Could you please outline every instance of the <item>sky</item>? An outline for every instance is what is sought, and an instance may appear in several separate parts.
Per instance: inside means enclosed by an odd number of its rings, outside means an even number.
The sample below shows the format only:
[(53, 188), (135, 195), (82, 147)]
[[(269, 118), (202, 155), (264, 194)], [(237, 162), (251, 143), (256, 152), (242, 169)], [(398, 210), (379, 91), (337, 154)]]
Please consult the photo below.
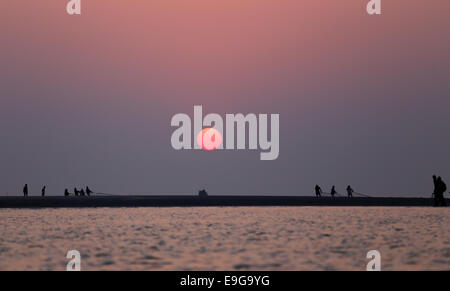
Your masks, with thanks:
[[(370, 16), (365, 12), (366, 0), (127, 0), (82, 0), (82, 16), (69, 16), (65, 11), (66, 0), (1, 0), (0, 5), (0, 195), (20, 195), (23, 184), (28, 183), (31, 195), (37, 195), (45, 184), (50, 195), (63, 195), (64, 189), (89, 185), (94, 191), (116, 194), (196, 194), (199, 189), (207, 189), (210, 195), (239, 194), (280, 195), (312, 195), (316, 183), (328, 191), (333, 184), (341, 194), (349, 183), (357, 192), (377, 196), (430, 196), (432, 191), (431, 175), (437, 174), (450, 184), (450, 2), (446, 0), (410, 0), (382, 1), (382, 15)], [(178, 113), (193, 115), (194, 105), (202, 105), (204, 114), (264, 113), (280, 115), (280, 155), (275, 161), (260, 161), (258, 150), (229, 151), (173, 150), (170, 141), (174, 128), (170, 124), (172, 116)]]

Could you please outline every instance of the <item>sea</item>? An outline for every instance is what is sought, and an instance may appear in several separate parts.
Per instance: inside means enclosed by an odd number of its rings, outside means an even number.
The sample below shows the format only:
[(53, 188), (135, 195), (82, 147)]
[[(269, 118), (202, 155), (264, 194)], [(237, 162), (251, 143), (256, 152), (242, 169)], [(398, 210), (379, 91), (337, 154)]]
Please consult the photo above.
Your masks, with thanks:
[(368, 252), (374, 250), (379, 252), (381, 270), (450, 270), (450, 208), (412, 207), (182, 207), (154, 208), (139, 208), (0, 209), (0, 270), (65, 270), (73, 257), (67, 258), (67, 252), (74, 250), (80, 252), (80, 270), (232, 270), (241, 271), (262, 270), (365, 270), (372, 259), (367, 257)]

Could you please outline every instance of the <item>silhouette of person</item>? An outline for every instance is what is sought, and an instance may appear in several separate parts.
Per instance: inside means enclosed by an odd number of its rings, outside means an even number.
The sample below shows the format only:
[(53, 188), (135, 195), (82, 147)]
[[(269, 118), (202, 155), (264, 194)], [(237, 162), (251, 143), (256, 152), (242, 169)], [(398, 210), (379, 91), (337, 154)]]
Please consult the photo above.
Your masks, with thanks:
[(85, 196), (85, 192), (84, 189), (81, 189), (80, 192), (79, 190), (80, 196)]
[(28, 195), (28, 184), (25, 184), (23, 188), (23, 193), (24, 197), (27, 197)]
[(337, 193), (335, 189), (335, 187), (333, 184), (331, 191), (331, 196), (333, 197), (336, 195), (334, 194), (338, 194)]
[(88, 197), (89, 196), (93, 193), (87, 185), (86, 189), (86, 193)]
[(70, 195), (68, 189), (66, 188), (64, 192), (64, 196), (66, 196), (66, 197)]
[(208, 195), (208, 194), (205, 189), (201, 190), (200, 190), (198, 194), (199, 194), (199, 197), (207, 197)]
[(353, 193), (354, 191), (349, 184), (346, 190), (347, 190), (348, 197), (353, 197)]
[(315, 190), (316, 197), (320, 197), (322, 193), (322, 191), (319, 185), (318, 186), (316, 183)]
[(435, 206), (446, 206), (446, 202), (444, 196), (444, 194), (447, 189), (447, 187), (445, 183), (440, 176), (436, 179), (435, 195), (434, 193), (435, 201)]
[(43, 197), (44, 197), (46, 193), (46, 186), (44, 186), (41, 191), (42, 198)]
[(74, 194), (75, 196), (79, 196), (79, 192), (76, 187), (75, 189), (74, 187)]
[(433, 184), (434, 188), (432, 195), (432, 196), (434, 200), (434, 206), (437, 206), (438, 202), (437, 194), (438, 190), (437, 176), (435, 175), (432, 176), (433, 180)]

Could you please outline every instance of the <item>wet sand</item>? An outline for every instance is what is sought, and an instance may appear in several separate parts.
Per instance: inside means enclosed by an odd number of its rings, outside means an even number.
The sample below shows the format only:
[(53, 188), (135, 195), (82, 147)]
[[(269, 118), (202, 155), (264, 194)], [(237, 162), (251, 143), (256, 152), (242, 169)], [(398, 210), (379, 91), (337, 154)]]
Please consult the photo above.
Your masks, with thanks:
[[(431, 198), (410, 198), (388, 197), (370, 197), (372, 198), (358, 197), (351, 198), (343, 197), (326, 197), (290, 196), (210, 196), (206, 197), (190, 196), (102, 196), (80, 197), (0, 197), (0, 208), (68, 208), (72, 207), (76, 208), (97, 207), (190, 207), (213, 206), (379, 206), (377, 207), (386, 206), (432, 206), (433, 202)], [(449, 198), (446, 203), (450, 203)]]
[(67, 262), (66, 255), (69, 250), (78, 250), (81, 254), (81, 270), (320, 270), (366, 270), (367, 260), (366, 255), (369, 250), (378, 250), (381, 254), (381, 270), (450, 270), (450, 208), (414, 207), (175, 207), (157, 208), (5, 209), (0, 210), (0, 270), (65, 270)]

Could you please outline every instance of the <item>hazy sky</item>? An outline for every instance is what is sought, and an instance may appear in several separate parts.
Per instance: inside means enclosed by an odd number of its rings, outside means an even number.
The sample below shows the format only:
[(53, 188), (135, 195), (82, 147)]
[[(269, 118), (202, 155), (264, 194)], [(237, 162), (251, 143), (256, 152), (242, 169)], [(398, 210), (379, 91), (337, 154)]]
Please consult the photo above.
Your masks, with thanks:
[[(0, 194), (19, 194), (24, 183), (28, 183), (33, 194), (46, 184), (50, 193), (62, 195), (64, 188), (87, 185), (99, 192), (131, 194), (193, 194), (204, 187), (212, 194), (238, 194), (311, 195), (316, 182), (328, 191), (334, 183), (342, 193), (349, 182), (358, 192), (380, 195), (431, 195), (431, 174), (440, 174), (450, 185), (450, 0), (409, 0), (383, 1), (382, 16), (369, 16), (365, 11), (366, 0), (116, 0), (83, 0), (82, 16), (68, 16), (65, 11), (66, 0), (1, 0), (0, 5)], [(171, 146), (171, 117), (177, 113), (193, 114), (193, 105), (202, 105), (204, 113), (280, 113), (280, 157), (274, 161), (260, 161), (258, 151), (174, 151)]]

